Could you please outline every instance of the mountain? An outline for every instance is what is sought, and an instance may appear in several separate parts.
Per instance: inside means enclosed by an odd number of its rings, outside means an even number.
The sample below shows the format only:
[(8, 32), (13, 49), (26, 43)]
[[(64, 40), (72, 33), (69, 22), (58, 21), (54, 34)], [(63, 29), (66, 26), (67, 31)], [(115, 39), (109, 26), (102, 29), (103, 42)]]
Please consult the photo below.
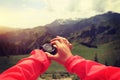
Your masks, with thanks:
[(71, 41), (72, 42), (76, 42), (85, 46), (90, 47), (97, 48), (97, 45), (99, 45), (111, 42), (111, 41), (120, 40), (120, 35), (119, 37), (120, 31), (120, 15), (119, 13), (110, 12), (103, 14), (94, 16), (94, 17), (89, 18), (85, 19), (71, 20), (64, 20), (60, 19), (56, 20), (53, 22), (44, 26), (39, 26), (32, 29), (22, 29), (15, 31), (5, 33), (0, 35), (0, 55), (13, 55), (22, 54), (26, 54), (30, 53), (31, 50), (38, 48), (40, 48), (42, 44), (49, 41), (52, 37), (53, 38), (58, 35), (61, 36), (65, 37)]
[(120, 38), (119, 33), (120, 35), (120, 15), (119, 13), (109, 12), (104, 14), (98, 15), (97, 15), (93, 17), (87, 19), (79, 20), (75, 22), (72, 24), (62, 24), (62, 25), (60, 24), (56, 26), (52, 25), (53, 24), (52, 22), (51, 26), (47, 26), (48, 31), (52, 33), (50, 34), (54, 34), (66, 37), (70, 40), (72, 41), (76, 41), (80, 43), (90, 45), (88, 44), (94, 45), (106, 43), (112, 41), (114, 41), (117, 37), (118, 39)]
[(32, 29), (21, 29), (16, 31), (8, 32), (4, 34), (0, 35), (0, 53), (1, 53), (0, 55), (5, 55), (5, 56), (13, 54), (12, 55), (22, 54), (26, 54), (30, 53), (31, 50), (38, 48), (40, 48), (40, 46), (44, 43), (50, 39), (48, 38), (52, 36), (50, 35), (46, 32), (46, 31), (45, 27), (40, 26)]
[(0, 34), (2, 34), (13, 31), (17, 30), (18, 29), (8, 27), (2, 26), (0, 26)]
[[(56, 20), (50, 24), (45, 25), (48, 32), (53, 35), (55, 36), (58, 35), (64, 36), (69, 34), (70, 33), (74, 31), (74, 27), (73, 27), (76, 23), (80, 21), (81, 20), (71, 20), (73, 19), (67, 20), (63, 20), (59, 19), (57, 20)], [(76, 30), (75, 29), (75, 31), (76, 31)]]

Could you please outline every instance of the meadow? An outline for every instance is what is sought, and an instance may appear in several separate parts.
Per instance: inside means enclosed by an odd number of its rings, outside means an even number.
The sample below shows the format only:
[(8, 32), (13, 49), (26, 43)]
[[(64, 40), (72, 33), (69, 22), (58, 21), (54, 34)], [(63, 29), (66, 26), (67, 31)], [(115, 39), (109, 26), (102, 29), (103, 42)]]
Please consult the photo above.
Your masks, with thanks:
[[(113, 65), (114, 60), (113, 62), (110, 58), (110, 56), (107, 56), (107, 55), (109, 51), (108, 46), (109, 48), (109, 44), (107, 44), (99, 45), (98, 48), (92, 48), (86, 47), (77, 43), (73, 42), (75, 43), (71, 43), (73, 44), (73, 48), (72, 51), (73, 55), (78, 55), (84, 57), (86, 59), (91, 60), (95, 60), (96, 57), (97, 59), (97, 61), (103, 64), (105, 64), (106, 60), (107, 62), (107, 64), (112, 65)], [(4, 56), (1, 56), (0, 59), (0, 72), (1, 72), (16, 64), (19, 60), (28, 56), (30, 55), (28, 54), (26, 55), (12, 55), (8, 57)], [(50, 67), (47, 71), (48, 72), (61, 71), (65, 71), (65, 68), (61, 65), (54, 61), (52, 61), (52, 63)]]

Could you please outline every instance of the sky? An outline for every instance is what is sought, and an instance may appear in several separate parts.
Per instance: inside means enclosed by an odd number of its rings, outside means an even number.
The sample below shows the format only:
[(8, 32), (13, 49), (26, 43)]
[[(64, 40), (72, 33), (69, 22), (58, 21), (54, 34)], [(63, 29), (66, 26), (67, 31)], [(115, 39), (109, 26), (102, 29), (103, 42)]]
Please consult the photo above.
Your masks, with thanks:
[(50, 23), (57, 19), (73, 19), (84, 18), (88, 18), (95, 15), (104, 13), (110, 11), (116, 12), (120, 13), (120, 0), (0, 0), (0, 26), (3, 26), (17, 28), (32, 28), (38, 26), (42, 26)]

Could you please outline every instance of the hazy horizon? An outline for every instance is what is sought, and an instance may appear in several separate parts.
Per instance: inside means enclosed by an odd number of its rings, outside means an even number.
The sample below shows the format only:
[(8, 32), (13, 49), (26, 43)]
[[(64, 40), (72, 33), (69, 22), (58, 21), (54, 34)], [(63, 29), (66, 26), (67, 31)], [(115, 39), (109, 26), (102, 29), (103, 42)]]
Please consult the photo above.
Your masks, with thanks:
[(106, 12), (111, 11), (115, 12), (120, 13), (120, 8), (119, 3), (120, 5), (120, 0), (115, 0), (117, 1), (111, 0), (105, 0), (107, 1), (101, 0), (67, 0), (19, 0), (21, 1), (15, 0), (0, 0), (0, 26), (5, 26), (15, 28), (31, 28), (33, 27), (40, 26), (51, 23), (52, 22), (57, 19), (69, 19), (84, 18), (88, 18), (92, 16), (94, 16), (98, 14), (101, 14)]

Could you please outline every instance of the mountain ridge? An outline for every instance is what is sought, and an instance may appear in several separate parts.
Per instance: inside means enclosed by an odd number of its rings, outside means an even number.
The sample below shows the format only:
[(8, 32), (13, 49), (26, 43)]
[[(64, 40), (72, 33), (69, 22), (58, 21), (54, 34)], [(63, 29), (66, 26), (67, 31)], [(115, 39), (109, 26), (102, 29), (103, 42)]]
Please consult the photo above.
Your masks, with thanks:
[[(110, 12), (102, 14), (101, 15), (97, 15), (93, 17), (85, 19), (63, 21), (62, 24), (57, 20), (51, 23), (44, 26), (40, 26), (30, 29), (24, 29), (7, 33), (5, 34), (0, 35), (0, 44), (5, 46), (0, 46), (1, 48), (0, 53), (4, 53), (0, 55), (9, 55), (14, 54), (12, 55), (19, 54), (27, 54), (32, 50), (38, 48), (40, 48), (41, 45), (50, 40), (50, 39), (55, 37), (59, 35), (60, 36), (66, 37), (68, 39), (72, 42), (76, 42), (85, 46), (90, 47), (96, 47), (97, 49), (96, 45), (107, 43), (115, 40), (115, 39), (119, 40), (120, 38), (119, 34), (120, 32), (120, 23), (119, 25), (120, 19), (120, 15), (119, 13)], [(6, 52), (3, 50), (1, 49), (6, 48), (7, 48)], [(16, 50), (17, 51), (12, 51), (12, 50)], [(6, 53), (8, 54), (3, 54)]]
[(15, 31), (19, 29), (13, 28), (12, 28), (4, 26), (0, 26), (0, 34), (6, 34), (4, 33)]

